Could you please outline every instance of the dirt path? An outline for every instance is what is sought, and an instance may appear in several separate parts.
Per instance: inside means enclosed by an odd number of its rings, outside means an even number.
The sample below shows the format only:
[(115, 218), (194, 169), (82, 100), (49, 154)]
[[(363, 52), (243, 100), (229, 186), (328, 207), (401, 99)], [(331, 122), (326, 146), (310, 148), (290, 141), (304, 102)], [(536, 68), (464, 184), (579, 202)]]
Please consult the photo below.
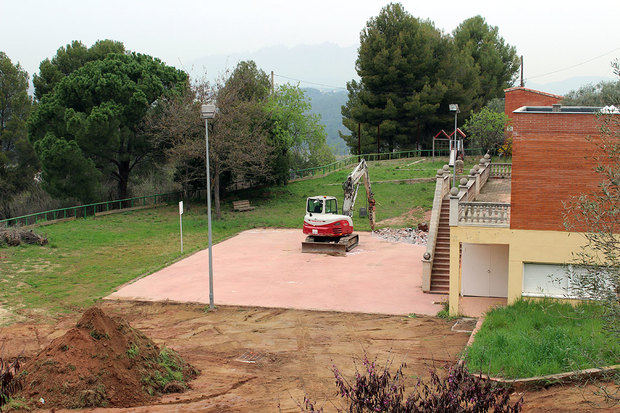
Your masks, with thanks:
[[(406, 374), (412, 381), (417, 376), (426, 377), (429, 365), (442, 366), (447, 360), (455, 360), (467, 341), (469, 334), (451, 332), (452, 322), (430, 317), (411, 318), (400, 316), (322, 312), (260, 308), (221, 307), (211, 312), (204, 312), (205, 306), (182, 304), (115, 302), (104, 302), (100, 305), (108, 314), (121, 316), (160, 345), (166, 345), (176, 350), (189, 362), (202, 371), (187, 393), (165, 396), (156, 405), (113, 411), (134, 412), (158, 412), (279, 411), (299, 411), (298, 403), (307, 395), (324, 406), (326, 411), (334, 411), (332, 403), (338, 403), (331, 367), (336, 364), (346, 377), (354, 373), (353, 361), (366, 351), (370, 358), (377, 358), (381, 364), (390, 356), (396, 364), (407, 363)], [(60, 320), (56, 325), (16, 324), (0, 329), (0, 350), (6, 358), (20, 353), (29, 358), (52, 339), (64, 333), (77, 320), (78, 314)], [(566, 388), (561, 398), (555, 397), (553, 389), (527, 394), (536, 410), (551, 410), (560, 406), (573, 410), (587, 410), (580, 392)], [(94, 411), (111, 411), (106, 408)]]

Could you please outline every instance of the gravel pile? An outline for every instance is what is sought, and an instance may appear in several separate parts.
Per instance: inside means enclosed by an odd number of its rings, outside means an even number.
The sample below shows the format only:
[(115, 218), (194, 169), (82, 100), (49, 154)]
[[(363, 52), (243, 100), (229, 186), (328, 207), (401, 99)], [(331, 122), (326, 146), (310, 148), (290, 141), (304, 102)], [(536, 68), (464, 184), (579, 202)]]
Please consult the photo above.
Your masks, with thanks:
[(422, 245), (426, 245), (428, 233), (414, 228), (382, 228), (375, 231), (373, 234), (381, 238), (391, 242), (397, 242)]

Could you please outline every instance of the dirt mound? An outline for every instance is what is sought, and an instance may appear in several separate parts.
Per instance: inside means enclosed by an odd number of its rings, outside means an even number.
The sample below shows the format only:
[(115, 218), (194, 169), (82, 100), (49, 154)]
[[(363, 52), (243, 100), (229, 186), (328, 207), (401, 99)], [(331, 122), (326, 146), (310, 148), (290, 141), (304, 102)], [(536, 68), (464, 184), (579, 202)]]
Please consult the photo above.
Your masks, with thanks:
[(77, 325), (61, 337), (54, 340), (36, 356), (23, 366), (19, 377), (24, 387), (20, 393), (30, 404), (43, 407), (38, 400), (44, 399), (44, 407), (125, 407), (147, 404), (163, 392), (183, 391), (187, 386), (186, 382), (197, 375), (197, 371), (170, 349), (159, 349), (150, 339), (121, 319), (111, 319), (100, 308), (92, 308), (86, 311)]

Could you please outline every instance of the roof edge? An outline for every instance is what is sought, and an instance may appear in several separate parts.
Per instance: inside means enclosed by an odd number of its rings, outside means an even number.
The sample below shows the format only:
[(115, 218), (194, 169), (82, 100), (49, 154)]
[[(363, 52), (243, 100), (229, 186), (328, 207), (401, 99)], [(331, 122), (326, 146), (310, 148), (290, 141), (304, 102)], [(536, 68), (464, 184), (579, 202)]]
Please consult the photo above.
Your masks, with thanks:
[(504, 89), (504, 93), (506, 93), (517, 90), (521, 90), (533, 93), (539, 94), (544, 96), (551, 97), (559, 99), (563, 99), (564, 97), (560, 95), (552, 94), (550, 93), (537, 90), (519, 86), (517, 87), (513, 87), (506, 89)]

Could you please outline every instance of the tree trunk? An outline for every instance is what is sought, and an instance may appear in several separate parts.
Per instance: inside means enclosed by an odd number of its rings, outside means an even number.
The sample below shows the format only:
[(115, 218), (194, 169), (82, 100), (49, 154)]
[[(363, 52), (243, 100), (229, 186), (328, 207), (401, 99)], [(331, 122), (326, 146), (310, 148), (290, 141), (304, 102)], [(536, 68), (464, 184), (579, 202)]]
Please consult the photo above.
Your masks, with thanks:
[(220, 196), (220, 172), (216, 162), (214, 166), (214, 184), (213, 186), (215, 215), (217, 219), (221, 219)]
[(128, 196), (128, 185), (130, 170), (130, 161), (121, 161), (118, 166), (118, 199), (126, 199)]

